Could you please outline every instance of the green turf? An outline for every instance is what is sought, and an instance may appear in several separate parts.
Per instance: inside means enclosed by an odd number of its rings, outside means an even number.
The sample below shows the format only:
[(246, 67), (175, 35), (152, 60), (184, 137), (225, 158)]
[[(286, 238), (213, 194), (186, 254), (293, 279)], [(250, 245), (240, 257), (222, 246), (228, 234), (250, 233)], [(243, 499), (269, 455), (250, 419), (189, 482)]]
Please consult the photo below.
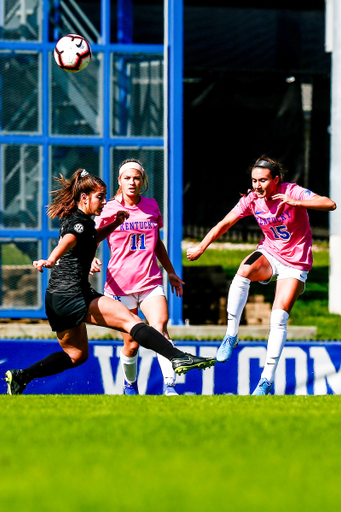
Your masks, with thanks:
[(149, 396), (130, 397), (116, 396), (4, 396), (0, 398), (1, 415), (0, 420), (0, 509), (30, 512), (100, 512), (109, 511), (132, 512), (168, 512), (255, 511), (326, 512), (338, 509), (341, 496), (340, 475), (341, 445), (340, 440), (341, 396), (270, 396), (262, 397), (220, 396), (181, 396), (177, 397)]
[[(314, 262), (313, 267), (309, 273), (305, 292), (295, 304), (290, 316), (290, 321), (291, 325), (308, 325), (317, 326), (317, 333), (316, 340), (341, 340), (341, 315), (334, 314), (330, 314), (328, 310), (328, 291), (329, 269), (329, 252), (327, 247), (320, 245), (318, 251), (314, 251)], [(206, 251), (199, 260), (190, 263), (183, 252), (183, 265), (221, 265), (229, 280), (231, 280), (235, 274), (241, 261), (252, 251), (248, 250), (223, 250), (219, 249), (215, 250), (210, 249)], [(272, 303), (274, 295), (275, 283), (271, 283), (266, 286), (256, 283), (252, 283), (250, 290), (250, 295), (260, 294), (264, 295), (265, 301)]]

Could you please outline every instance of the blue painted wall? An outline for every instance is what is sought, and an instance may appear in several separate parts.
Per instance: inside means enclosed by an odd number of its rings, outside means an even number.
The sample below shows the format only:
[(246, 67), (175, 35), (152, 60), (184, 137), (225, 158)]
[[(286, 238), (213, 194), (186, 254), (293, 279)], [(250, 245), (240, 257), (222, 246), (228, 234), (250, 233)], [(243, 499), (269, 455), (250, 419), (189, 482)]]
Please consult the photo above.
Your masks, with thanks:
[[(274, 393), (278, 395), (288, 394), (307, 395), (341, 394), (341, 342), (308, 342), (299, 341), (286, 343), (277, 371), (274, 386)], [(66, 371), (59, 375), (33, 381), (26, 390), (24, 394), (123, 394), (122, 374), (118, 356), (122, 346), (122, 341), (91, 340), (89, 361), (77, 369)], [(250, 395), (257, 385), (265, 360), (266, 342), (240, 342), (229, 361), (223, 364), (217, 363), (214, 367), (204, 371), (192, 370), (185, 375), (177, 376), (176, 388), (179, 394), (193, 394), (202, 395), (227, 394)], [(7, 369), (26, 367), (60, 348), (56, 340), (4, 340), (0, 341), (0, 368), (4, 374)], [(140, 348), (138, 382), (140, 394), (162, 394), (162, 375), (154, 352)], [(202, 356), (214, 356), (220, 342), (203, 341), (199, 342), (180, 341), (175, 344), (183, 350)], [(6, 393), (5, 381), (0, 380), (0, 393)]]

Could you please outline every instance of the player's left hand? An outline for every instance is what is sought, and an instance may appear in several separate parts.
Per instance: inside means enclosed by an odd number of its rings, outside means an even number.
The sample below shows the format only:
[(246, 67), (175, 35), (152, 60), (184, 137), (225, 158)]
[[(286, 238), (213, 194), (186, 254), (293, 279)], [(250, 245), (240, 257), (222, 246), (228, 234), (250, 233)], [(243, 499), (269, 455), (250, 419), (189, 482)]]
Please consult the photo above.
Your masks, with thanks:
[(173, 273), (169, 273), (168, 276), (171, 287), (172, 293), (175, 293), (177, 297), (182, 297), (183, 295), (183, 289), (182, 285), (186, 284), (175, 274)]
[(278, 204), (276, 214), (277, 216), (279, 212), (284, 204), (287, 204), (294, 207), (298, 206), (298, 204), (296, 200), (285, 194), (276, 194), (271, 197), (272, 200), (278, 200), (278, 198), (281, 202)]
[(128, 211), (122, 210), (118, 211), (117, 212), (115, 221), (117, 224), (117, 226), (121, 225), (124, 221), (128, 219), (130, 215)]

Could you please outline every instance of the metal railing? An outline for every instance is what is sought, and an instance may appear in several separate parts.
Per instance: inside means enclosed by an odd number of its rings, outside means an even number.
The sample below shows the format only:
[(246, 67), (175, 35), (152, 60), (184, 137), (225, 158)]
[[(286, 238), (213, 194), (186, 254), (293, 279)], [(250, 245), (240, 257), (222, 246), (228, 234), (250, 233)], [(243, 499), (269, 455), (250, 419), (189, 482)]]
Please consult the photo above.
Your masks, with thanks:
[(62, 36), (68, 33), (80, 34), (84, 37), (91, 43), (101, 43), (101, 35), (93, 24), (74, 0), (56, 0), (53, 2), (54, 10), (53, 9), (54, 15), (50, 17), (50, 21), (54, 28), (54, 36), (56, 41)]

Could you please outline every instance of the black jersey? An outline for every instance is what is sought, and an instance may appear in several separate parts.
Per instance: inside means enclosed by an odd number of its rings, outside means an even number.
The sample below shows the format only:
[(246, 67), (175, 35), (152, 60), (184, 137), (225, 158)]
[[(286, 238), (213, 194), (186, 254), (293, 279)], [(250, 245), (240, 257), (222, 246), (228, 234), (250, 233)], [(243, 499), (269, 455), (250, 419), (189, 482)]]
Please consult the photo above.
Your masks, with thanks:
[(88, 215), (78, 209), (75, 213), (62, 218), (60, 232), (59, 241), (67, 234), (72, 234), (76, 236), (77, 240), (76, 246), (70, 250), (57, 261), (56, 265), (52, 268), (47, 290), (51, 293), (62, 293), (67, 295), (71, 295), (88, 290), (90, 288), (89, 279), (89, 273), (92, 261), (96, 253), (97, 245), (95, 223)]

